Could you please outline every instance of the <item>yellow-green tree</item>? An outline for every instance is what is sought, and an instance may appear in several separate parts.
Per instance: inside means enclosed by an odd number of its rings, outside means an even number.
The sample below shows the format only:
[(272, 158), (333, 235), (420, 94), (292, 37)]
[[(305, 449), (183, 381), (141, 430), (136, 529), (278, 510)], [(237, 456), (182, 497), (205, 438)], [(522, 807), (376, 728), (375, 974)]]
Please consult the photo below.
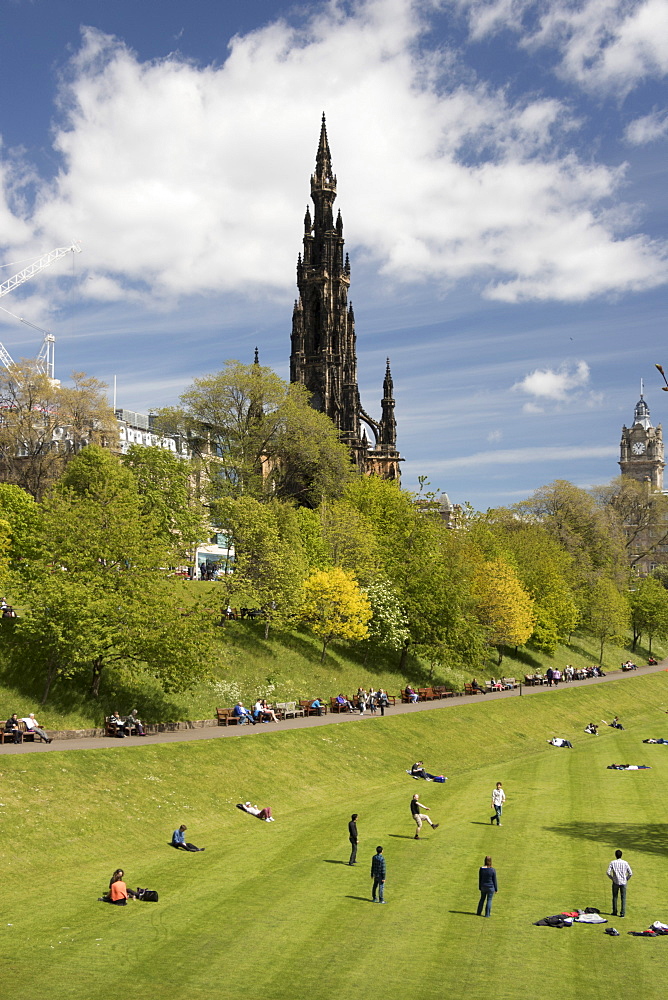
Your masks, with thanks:
[(480, 563), (474, 572), (473, 583), (477, 616), (486, 631), (488, 643), (498, 648), (500, 665), (502, 658), (501, 646), (515, 646), (524, 645), (532, 634), (535, 622), (534, 611), (534, 601), (522, 586), (514, 569), (504, 559), (498, 558)]
[(328, 644), (335, 639), (362, 640), (368, 636), (368, 623), (372, 616), (372, 609), (369, 600), (361, 591), (354, 576), (337, 567), (326, 570), (317, 570), (305, 580), (302, 590), (302, 598), (298, 617), (323, 643), (321, 658), (321, 664), (324, 660)]

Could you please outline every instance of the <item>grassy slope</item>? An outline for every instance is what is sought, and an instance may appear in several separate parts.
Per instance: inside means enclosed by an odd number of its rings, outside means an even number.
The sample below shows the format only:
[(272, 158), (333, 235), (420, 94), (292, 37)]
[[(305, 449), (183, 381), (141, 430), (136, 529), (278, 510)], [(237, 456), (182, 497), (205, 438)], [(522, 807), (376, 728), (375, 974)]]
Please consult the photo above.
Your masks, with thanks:
[[(426, 664), (410, 657), (404, 674), (398, 671), (399, 653), (373, 656), (365, 664), (362, 654), (347, 646), (331, 646), (324, 665), (320, 664), (320, 642), (306, 632), (272, 633), (265, 642), (263, 622), (240, 621), (227, 623), (220, 631), (219, 663), (216, 680), (181, 695), (167, 695), (147, 678), (135, 679), (112, 672), (104, 675), (99, 703), (91, 700), (79, 687), (60, 681), (54, 687), (47, 706), (38, 709), (44, 680), (32, 675), (29, 664), (19, 664), (12, 673), (2, 667), (2, 633), (0, 629), (0, 715), (4, 721), (14, 710), (21, 716), (33, 710), (46, 728), (83, 728), (98, 724), (116, 707), (123, 713), (136, 706), (142, 718), (151, 721), (212, 718), (216, 705), (229, 706), (241, 698), (247, 705), (262, 695), (275, 702), (318, 696), (326, 698), (342, 691), (352, 696), (359, 687), (382, 686), (394, 695), (409, 682), (419, 686), (444, 682), (457, 691), (476, 673), (479, 678), (500, 675), (521, 677), (528, 672), (571, 663), (576, 666), (598, 663), (598, 644), (585, 635), (575, 635), (570, 646), (561, 646), (553, 658), (530, 650), (508, 651), (500, 668), (492, 655), (483, 670), (465, 672), (436, 667), (433, 678)], [(647, 648), (640, 646), (632, 655), (629, 647), (608, 645), (604, 657), (606, 668), (618, 669), (620, 663), (631, 655), (641, 664), (647, 660)], [(663, 656), (668, 648), (654, 643), (654, 655)], [(198, 588), (210, 588), (218, 585), (205, 583), (193, 585)]]
[[(663, 888), (666, 872), (665, 780), (668, 773), (668, 746), (642, 746), (642, 738), (668, 734), (666, 674), (587, 687), (474, 704), (362, 723), (168, 746), (149, 746), (5, 757), (2, 769), (6, 922), (0, 923), (0, 955), (6, 981), (40, 984), (51, 1000), (107, 998), (112, 982), (179, 1000), (260, 995), (277, 1000), (307, 993), (313, 998), (403, 998), (413, 986), (428, 997), (597, 997), (613, 977), (619, 994), (651, 1000), (662, 996), (666, 941), (606, 937), (600, 927), (534, 928), (533, 920), (568, 907), (592, 905), (608, 910), (610, 889), (604, 872), (616, 846), (624, 849), (635, 872), (629, 891), (629, 914), (619, 930), (642, 929), (655, 919), (668, 920)], [(126, 867), (129, 885), (146, 884), (161, 891), (161, 903), (113, 908), (95, 901), (116, 866)], [(491, 921), (476, 918), (477, 870), (486, 852), (493, 855), (501, 883)], [(384, 845), (388, 862), (387, 907), (370, 906), (368, 864), (377, 842)], [(407, 803), (416, 789), (442, 827), (415, 843)], [(418, 756), (450, 776), (445, 786), (412, 782), (403, 770)], [(360, 866), (351, 870), (339, 862), (347, 857), (346, 823), (352, 810), (360, 812)], [(177, 854), (166, 845), (171, 831), (180, 820), (188, 823), (191, 840), (208, 848), (200, 855)], [(489, 795), (496, 780), (503, 780), (508, 799), (502, 828), (489, 827)], [(277, 823), (262, 824), (233, 808), (245, 797), (274, 806)], [(628, 729), (591, 738), (581, 733), (585, 722), (618, 713)], [(651, 763), (652, 771), (625, 774), (605, 769), (610, 762)], [(553, 749), (544, 740), (555, 733), (572, 737), (575, 751)]]

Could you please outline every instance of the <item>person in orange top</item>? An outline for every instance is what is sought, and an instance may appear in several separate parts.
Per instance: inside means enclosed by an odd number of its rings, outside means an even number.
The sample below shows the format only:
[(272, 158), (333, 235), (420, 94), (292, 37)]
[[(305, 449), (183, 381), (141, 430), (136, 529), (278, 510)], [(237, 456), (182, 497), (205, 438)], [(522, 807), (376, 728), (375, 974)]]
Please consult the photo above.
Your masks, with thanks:
[(115, 905), (127, 905), (127, 898), (137, 896), (134, 892), (128, 889), (124, 880), (124, 871), (118, 868), (113, 874), (111, 878), (108, 894), (102, 897), (99, 897), (99, 901), (103, 901), (111, 903)]

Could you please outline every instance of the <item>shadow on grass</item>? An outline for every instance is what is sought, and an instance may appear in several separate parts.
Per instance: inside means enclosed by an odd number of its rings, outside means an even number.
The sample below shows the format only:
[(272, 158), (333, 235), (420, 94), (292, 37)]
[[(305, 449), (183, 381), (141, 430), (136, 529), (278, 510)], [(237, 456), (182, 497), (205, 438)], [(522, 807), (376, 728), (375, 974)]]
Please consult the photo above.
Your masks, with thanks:
[(473, 911), (465, 911), (451, 910), (448, 912), (455, 914), (463, 915), (478, 916), (477, 912)]
[(389, 834), (389, 836), (398, 839), (409, 839), (414, 840), (416, 836), (412, 835), (405, 835)]
[(659, 855), (668, 855), (668, 823), (643, 824), (617, 823), (572, 822), (545, 828), (549, 831), (573, 839), (582, 839), (594, 841), (598, 843), (604, 842), (610, 844), (611, 849), (621, 849)]
[(344, 898), (348, 898), (360, 901), (369, 902), (374, 902), (368, 897), (360, 897), (352, 895), (348, 895)]
[(349, 866), (349, 863), (341, 860), (327, 859), (323, 859), (323, 863), (327, 863), (334, 864)]
[(484, 825), (482, 826), (495, 825), (488, 822), (478, 821), (471, 821), (471, 825)]

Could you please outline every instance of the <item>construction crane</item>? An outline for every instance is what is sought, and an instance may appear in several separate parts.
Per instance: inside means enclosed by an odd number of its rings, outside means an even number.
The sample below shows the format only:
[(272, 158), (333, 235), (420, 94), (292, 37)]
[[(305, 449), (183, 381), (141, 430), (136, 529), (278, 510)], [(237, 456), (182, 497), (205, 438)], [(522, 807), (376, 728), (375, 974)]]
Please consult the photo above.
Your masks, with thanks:
[[(70, 253), (81, 253), (81, 248), (78, 241), (67, 247), (56, 248), (34, 261), (21, 271), (0, 285), (0, 299), (4, 296), (49, 266), (56, 261)], [(53, 379), (55, 370), (55, 337), (48, 331), (42, 329), (29, 321), (5, 308), (0, 306), (2, 310), (14, 318), (36, 330), (44, 335), (42, 346), (35, 360), (37, 370)], [(0, 362), (8, 368), (14, 365), (14, 361), (2, 343), (0, 343)]]

